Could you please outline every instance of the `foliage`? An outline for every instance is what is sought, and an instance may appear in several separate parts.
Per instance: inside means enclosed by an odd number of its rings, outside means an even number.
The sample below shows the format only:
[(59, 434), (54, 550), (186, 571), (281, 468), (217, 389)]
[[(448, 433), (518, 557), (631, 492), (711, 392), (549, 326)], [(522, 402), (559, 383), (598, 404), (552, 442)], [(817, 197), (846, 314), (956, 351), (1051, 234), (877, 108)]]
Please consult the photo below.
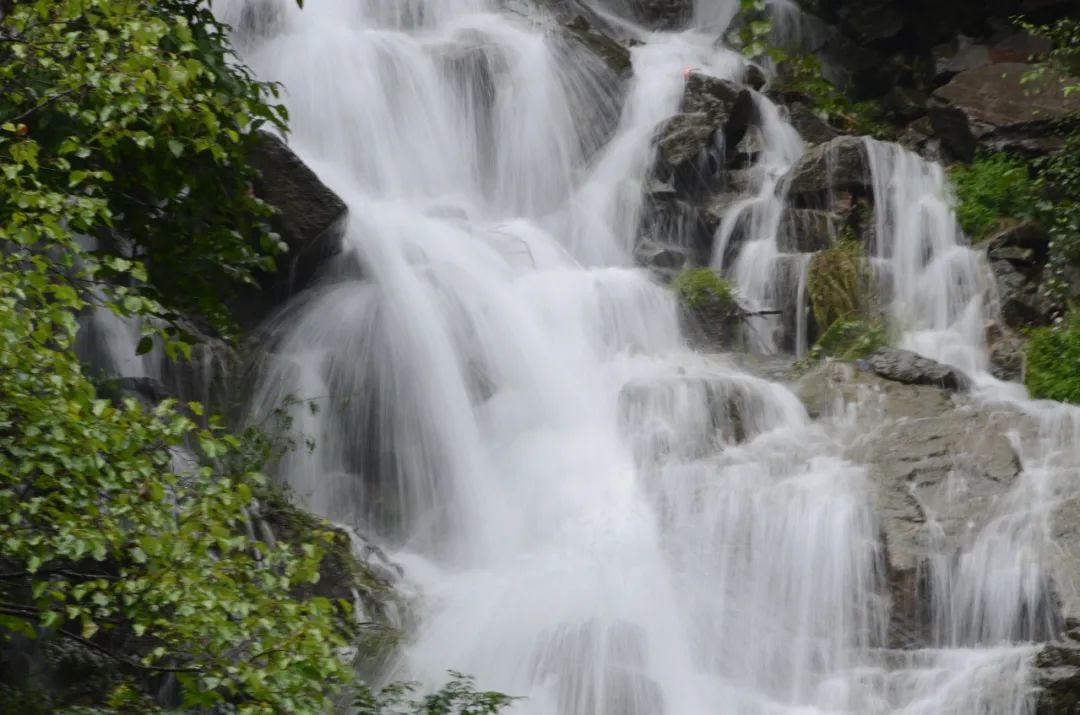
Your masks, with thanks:
[(843, 91), (825, 77), (819, 57), (813, 55), (789, 56), (781, 52), (777, 56), (778, 71), (777, 88), (782, 91), (796, 92), (807, 96), (816, 114), (825, 121), (834, 124), (844, 132), (867, 134), (883, 140), (889, 138), (893, 133), (891, 127), (881, 118), (879, 105), (869, 101), (855, 102)]
[(1080, 404), (1080, 326), (1075, 318), (1073, 324), (1066, 327), (1047, 327), (1031, 331), (1027, 345), (1027, 361), (1025, 381), (1032, 397)]
[(707, 308), (725, 313), (732, 314), (739, 308), (730, 284), (708, 268), (685, 268), (674, 280), (672, 286), (684, 306), (691, 310)]
[[(109, 662), (115, 673), (93, 704), (97, 712), (153, 712), (146, 695), (173, 678), (173, 705), (248, 713), (324, 713), (332, 693), (352, 672), (336, 653), (344, 643), (341, 604), (320, 597), (297, 598), (298, 586), (318, 579), (321, 554), (331, 532), (318, 529), (301, 540), (270, 545), (248, 536), (249, 507), (266, 486), (258, 470), (269, 455), (256, 440), (229, 435), (195, 403), (163, 402), (149, 410), (133, 400), (103, 400), (73, 351), (80, 316), (95, 306), (145, 321), (177, 356), (188, 348), (175, 326), (179, 309), (197, 309), (220, 325), (226, 323), (219, 290), (225, 281), (250, 279), (252, 270), (269, 267), (276, 239), (264, 229), (269, 209), (249, 194), (251, 172), (243, 161), (259, 124), (279, 124), (284, 114), (263, 101), (267, 87), (252, 80), (230, 54), (221, 28), (197, 0), (40, 0), (20, 3), (0, 20), (0, 403), (0, 632), (6, 645), (60, 646)], [(77, 703), (33, 701), (47, 711)]]
[[(1035, 24), (1020, 17), (1016, 18), (1016, 24), (1030, 35), (1047, 40), (1051, 43), (1051, 49), (1037, 66), (1024, 78), (1025, 82), (1035, 81), (1042, 77), (1049, 71), (1057, 71), (1067, 76), (1080, 76), (1080, 19), (1066, 16), (1048, 24)], [(1066, 95), (1080, 92), (1080, 84), (1073, 84), (1065, 88)]]
[(892, 132), (888, 124), (881, 119), (878, 105), (871, 102), (853, 102), (844, 91), (825, 78), (819, 57), (813, 54), (793, 55), (771, 41), (773, 28), (766, 0), (740, 0), (741, 21), (727, 39), (749, 59), (764, 59), (776, 68), (777, 76), (774, 84), (776, 89), (806, 95), (816, 114), (825, 121), (836, 124), (843, 131), (867, 134), (880, 138), (888, 138)]
[(814, 254), (810, 261), (807, 284), (810, 301), (815, 320), (820, 329), (826, 330), (838, 321), (850, 321), (868, 318), (874, 293), (873, 276), (861, 244), (852, 236), (843, 236), (832, 247)]
[[(1036, 188), (1040, 197), (1038, 212), (1040, 219), (1049, 229), (1051, 238), (1045, 291), (1063, 308), (1076, 295), (1070, 296), (1066, 272), (1070, 266), (1080, 266), (1080, 117), (1073, 114), (1058, 122), (1057, 130), (1065, 139), (1063, 150), (1035, 163), (1038, 173)], [(1017, 24), (1030, 34), (1051, 41), (1051, 49), (1021, 81), (1027, 82), (1037, 81), (1051, 71), (1074, 77), (1080, 74), (1080, 19), (1066, 17), (1048, 24), (1038, 25), (1017, 17)], [(1063, 87), (1066, 95), (1080, 92), (1080, 82), (1072, 82)]]
[(416, 683), (397, 683), (389, 686), (376, 695), (367, 687), (360, 687), (354, 703), (357, 709), (357, 715), (405, 715), (411, 713), (418, 715), (496, 715), (518, 699), (497, 692), (477, 692), (473, 678), (451, 671), (451, 680), (438, 692), (421, 697), (415, 695)]
[[(151, 314), (165, 319), (161, 337), (175, 336), (179, 310), (200, 313), (222, 330), (230, 325), (221, 297), (230, 284), (252, 281), (254, 271), (274, 268), (272, 254), (283, 246), (266, 226), (271, 209), (251, 193), (254, 172), (245, 160), (262, 126), (283, 126), (284, 109), (266, 102), (274, 87), (255, 81), (231, 53), (223, 29), (202, 0), (35, 0), (19, 3), (0, 22), (0, 159), (3, 163), (4, 201), (0, 202), (0, 238), (25, 251), (48, 249), (51, 242), (62, 246), (64, 267), (83, 262), (82, 281), (93, 281), (112, 294), (111, 306), (125, 314)], [(73, 235), (92, 238), (96, 250), (76, 250)]]
[(982, 238), (1006, 221), (1028, 218), (1033, 215), (1037, 201), (1037, 196), (1027, 163), (1003, 153), (993, 154), (981, 154), (968, 166), (957, 165), (950, 170), (950, 178), (956, 193), (956, 214), (961, 226), (966, 234), (975, 239)]
[(826, 356), (841, 360), (848, 361), (865, 358), (879, 348), (888, 345), (888, 336), (884, 324), (875, 320), (837, 320), (819, 338), (803, 359), (803, 363), (808, 365), (822, 359)]

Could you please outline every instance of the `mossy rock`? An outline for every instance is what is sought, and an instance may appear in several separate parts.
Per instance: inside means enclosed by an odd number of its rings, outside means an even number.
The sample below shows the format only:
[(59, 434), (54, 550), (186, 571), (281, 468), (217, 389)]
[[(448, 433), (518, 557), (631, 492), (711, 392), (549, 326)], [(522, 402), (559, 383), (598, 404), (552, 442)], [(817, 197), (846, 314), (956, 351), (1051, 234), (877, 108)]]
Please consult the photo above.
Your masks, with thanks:
[(742, 313), (734, 292), (729, 283), (710, 268), (686, 268), (676, 277), (671, 286), (679, 298), (684, 326), (690, 340), (695, 346), (710, 349), (731, 349), (739, 338), (739, 325)]

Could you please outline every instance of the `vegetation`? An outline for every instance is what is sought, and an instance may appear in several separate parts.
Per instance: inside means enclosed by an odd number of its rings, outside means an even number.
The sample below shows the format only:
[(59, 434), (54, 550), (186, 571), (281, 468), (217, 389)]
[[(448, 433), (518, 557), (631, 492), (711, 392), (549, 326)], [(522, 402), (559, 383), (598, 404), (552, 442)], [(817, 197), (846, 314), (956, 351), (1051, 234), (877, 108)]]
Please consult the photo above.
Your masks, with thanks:
[(451, 671), (451, 679), (443, 689), (433, 694), (421, 697), (415, 697), (416, 685), (412, 683), (397, 683), (385, 689), (377, 695), (367, 688), (361, 688), (355, 700), (358, 715), (404, 715), (411, 712), (420, 715), (496, 715), (510, 705), (516, 698), (493, 692), (480, 692), (476, 690), (474, 679)]
[(880, 107), (873, 102), (854, 102), (843, 89), (826, 79), (819, 58), (813, 54), (793, 55), (771, 42), (773, 28), (765, 0), (740, 0), (741, 21), (727, 39), (748, 58), (766, 60), (777, 70), (775, 89), (805, 95), (819, 117), (847, 132), (866, 134), (885, 139), (893, 133), (890, 126), (880, 117)]
[(684, 306), (691, 310), (707, 309), (733, 316), (739, 308), (733, 291), (729, 283), (720, 277), (710, 268), (685, 268), (674, 280), (672, 286)]
[(840, 238), (833, 247), (816, 253), (810, 260), (807, 286), (815, 321), (821, 330), (826, 330), (836, 322), (859, 320), (869, 316), (874, 292), (872, 272), (861, 244), (852, 235)]
[(968, 236), (976, 240), (984, 237), (1003, 223), (1033, 217), (1037, 201), (1037, 196), (1027, 163), (1006, 154), (979, 155), (969, 166), (958, 165), (949, 172), (956, 194), (956, 211), (961, 227)]
[[(105, 310), (143, 325), (139, 353), (158, 345), (175, 360), (190, 354), (190, 321), (228, 332), (227, 289), (272, 266), (281, 241), (266, 226), (272, 210), (251, 193), (254, 173), (245, 161), (261, 127), (284, 128), (285, 111), (273, 103), (274, 87), (254, 80), (230, 52), (225, 33), (203, 0), (29, 0), (0, 3), (0, 515), (0, 711), (27, 713), (153, 713), (157, 712), (326, 713), (353, 683), (353, 663), (342, 655), (353, 634), (351, 605), (315, 587), (329, 566), (343, 567), (341, 534), (312, 518), (270, 544), (250, 535), (255, 504), (274, 500), (260, 469), (279, 449), (253, 431), (234, 436), (197, 403), (162, 402), (152, 407), (99, 390), (74, 352), (80, 321), (90, 310)], [(371, 699), (368, 712), (399, 712), (392, 707), (423, 707), (425, 713), (490, 713), (506, 702), (457, 678), (440, 693), (415, 701)]]
[(1026, 383), (1032, 397), (1080, 404), (1080, 326), (1074, 318), (1072, 325), (1060, 327), (1048, 327), (1035, 330), (1030, 334), (1027, 349)]
[(804, 365), (816, 362), (828, 356), (840, 360), (849, 361), (867, 357), (876, 350), (888, 344), (888, 335), (884, 324), (877, 320), (837, 320), (821, 335), (803, 359)]

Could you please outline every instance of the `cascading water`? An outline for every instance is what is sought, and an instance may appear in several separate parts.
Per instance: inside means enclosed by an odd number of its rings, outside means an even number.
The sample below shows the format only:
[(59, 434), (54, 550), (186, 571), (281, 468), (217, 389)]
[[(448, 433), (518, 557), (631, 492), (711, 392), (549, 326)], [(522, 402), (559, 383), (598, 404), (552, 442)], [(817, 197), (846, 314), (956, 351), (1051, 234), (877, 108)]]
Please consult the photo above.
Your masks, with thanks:
[[(654, 128), (677, 110), (686, 66), (735, 80), (743, 76), (744, 60), (713, 41), (735, 12), (736, 2), (699, 2), (696, 32), (647, 35), (633, 50), (634, 76), (619, 110), (618, 80), (606, 67), (552, 31), (541, 9), (515, 2), (513, 12), (485, 0), (321, 0), (300, 11), (292, 0), (226, 0), (215, 7), (235, 28), (244, 59), (264, 78), (282, 81), (293, 121), (290, 143), (350, 205), (344, 251), (324, 277), (265, 326), (254, 420), (286, 403), (297, 431), (315, 444), (290, 455), (279, 471), (301, 501), (328, 517), (376, 534), (391, 547), (422, 594), (417, 627), (384, 677), (440, 682), (449, 668), (475, 675), (484, 687), (524, 696), (513, 712), (566, 715), (688, 715), (700, 713), (1022, 713), (1028, 704), (1027, 648), (1013, 643), (1037, 637), (1035, 619), (1015, 633), (1016, 613), (1041, 602), (1044, 588), (1037, 558), (1011, 569), (1040, 543), (1043, 503), (1020, 488), (957, 563), (932, 564), (938, 648), (898, 655), (885, 649), (888, 611), (880, 543), (865, 468), (841, 457), (854, 422), (812, 422), (791, 391), (685, 349), (672, 296), (631, 264)], [(875, 257), (888, 275), (890, 314), (904, 344), (981, 374), (984, 292), (978, 255), (961, 246), (940, 170), (890, 146), (866, 144), (879, 212)], [(732, 268), (745, 300), (765, 308), (776, 298), (782, 175), (802, 151), (801, 141), (768, 99), (758, 94), (753, 196), (730, 213), (719, 240), (726, 242), (736, 220), (752, 226)], [(1046, 493), (1063, 488), (1062, 436), (1080, 423), (1065, 407), (1053, 412), (1059, 427), (1022, 445), (1026, 481)]]

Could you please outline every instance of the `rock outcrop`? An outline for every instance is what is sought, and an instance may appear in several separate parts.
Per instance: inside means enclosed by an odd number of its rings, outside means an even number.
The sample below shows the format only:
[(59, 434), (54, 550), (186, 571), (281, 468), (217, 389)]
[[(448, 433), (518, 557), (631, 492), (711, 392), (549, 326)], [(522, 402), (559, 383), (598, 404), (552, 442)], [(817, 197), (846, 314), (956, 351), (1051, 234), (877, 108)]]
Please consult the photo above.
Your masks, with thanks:
[(271, 224), (288, 249), (278, 257), (278, 271), (262, 277), (260, 294), (248, 292), (233, 304), (234, 314), (242, 326), (251, 327), (263, 318), (272, 308), (309, 285), (326, 262), (340, 252), (342, 235), (347, 209), (345, 202), (332, 190), (276, 134), (262, 133), (262, 140), (249, 158), (250, 164), (262, 174), (255, 187), (255, 193), (277, 211)]
[(867, 360), (868, 368), (881, 378), (911, 385), (928, 385), (951, 391), (968, 391), (972, 384), (970, 378), (956, 368), (938, 362), (907, 350), (886, 347), (877, 349)]

